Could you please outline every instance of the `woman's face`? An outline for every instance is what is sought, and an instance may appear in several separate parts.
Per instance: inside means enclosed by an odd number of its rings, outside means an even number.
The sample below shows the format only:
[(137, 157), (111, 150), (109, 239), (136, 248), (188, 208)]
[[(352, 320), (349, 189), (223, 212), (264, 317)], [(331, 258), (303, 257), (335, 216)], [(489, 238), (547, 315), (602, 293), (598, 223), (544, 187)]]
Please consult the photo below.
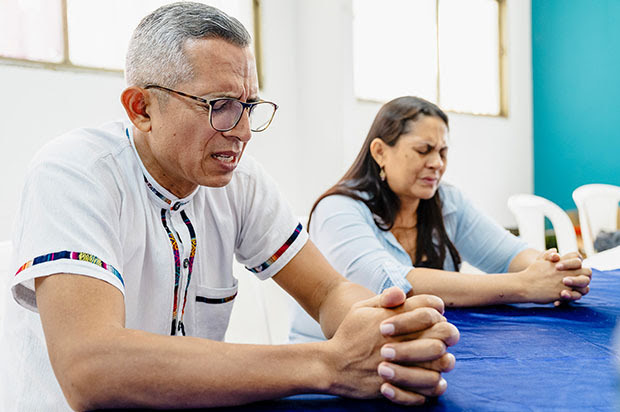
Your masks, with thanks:
[(448, 130), (446, 125), (441, 118), (434, 116), (422, 116), (414, 121), (409, 121), (404, 133), (400, 135), (394, 146), (389, 146), (379, 139), (375, 139), (377, 146), (373, 155), (378, 164), (384, 167), (387, 182), (392, 191), (398, 196), (403, 204), (411, 202), (417, 202), (421, 199), (430, 199), (435, 193), (446, 168), (448, 147), (446, 141)]

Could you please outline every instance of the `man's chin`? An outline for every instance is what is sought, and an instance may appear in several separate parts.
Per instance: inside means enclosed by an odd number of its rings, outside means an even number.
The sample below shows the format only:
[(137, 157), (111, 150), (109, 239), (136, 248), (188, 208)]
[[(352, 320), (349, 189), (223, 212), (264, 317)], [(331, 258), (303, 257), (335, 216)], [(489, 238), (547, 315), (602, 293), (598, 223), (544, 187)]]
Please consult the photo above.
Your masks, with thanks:
[(199, 184), (202, 186), (211, 187), (223, 187), (230, 183), (232, 179), (233, 173), (230, 173), (225, 175), (214, 177), (207, 177), (201, 180)]

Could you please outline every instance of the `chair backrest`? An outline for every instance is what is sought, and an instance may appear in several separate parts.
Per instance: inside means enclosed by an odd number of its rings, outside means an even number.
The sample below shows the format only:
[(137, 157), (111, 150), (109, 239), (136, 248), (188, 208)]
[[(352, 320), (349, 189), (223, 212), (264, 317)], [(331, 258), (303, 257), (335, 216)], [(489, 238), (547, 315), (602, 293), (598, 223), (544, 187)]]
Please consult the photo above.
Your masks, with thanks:
[(594, 248), (594, 240), (599, 233), (603, 230), (608, 231), (613, 231), (617, 230), (618, 226), (617, 218), (618, 214), (618, 204), (620, 201), (620, 187), (606, 184), (588, 184), (579, 187), (573, 191), (572, 197), (577, 206), (585, 254), (590, 257), (596, 252)]
[(545, 237), (545, 216), (549, 219), (554, 229), (559, 253), (564, 254), (578, 250), (574, 227), (567, 213), (554, 203), (542, 197), (531, 194), (514, 194), (508, 200), (508, 207), (516, 218), (520, 236), (525, 241), (538, 250), (546, 250)]

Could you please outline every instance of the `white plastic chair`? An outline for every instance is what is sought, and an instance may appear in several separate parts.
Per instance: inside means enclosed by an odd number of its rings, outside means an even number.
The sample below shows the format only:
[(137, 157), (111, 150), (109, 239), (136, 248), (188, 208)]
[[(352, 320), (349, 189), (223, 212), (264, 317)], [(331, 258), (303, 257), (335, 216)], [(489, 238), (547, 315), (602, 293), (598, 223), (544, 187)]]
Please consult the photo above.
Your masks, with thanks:
[(516, 194), (509, 197), (508, 202), (508, 207), (516, 218), (520, 237), (536, 249), (541, 250), (545, 250), (545, 216), (549, 219), (554, 229), (559, 253), (562, 254), (578, 251), (576, 236), (574, 227), (567, 213), (554, 203), (542, 197), (531, 194)]
[(617, 230), (618, 226), (617, 218), (618, 214), (618, 204), (620, 201), (620, 187), (606, 184), (586, 184), (574, 190), (572, 196), (575, 203), (578, 209), (579, 219), (584, 249), (587, 256), (591, 256), (597, 252), (594, 249), (594, 240), (601, 230), (609, 231), (613, 231)]

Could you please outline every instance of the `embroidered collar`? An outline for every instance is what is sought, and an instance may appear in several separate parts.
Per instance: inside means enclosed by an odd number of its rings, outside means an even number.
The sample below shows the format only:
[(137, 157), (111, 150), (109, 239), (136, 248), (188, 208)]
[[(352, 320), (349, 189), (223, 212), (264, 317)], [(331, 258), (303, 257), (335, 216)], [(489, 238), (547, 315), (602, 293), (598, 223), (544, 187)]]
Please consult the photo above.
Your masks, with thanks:
[(198, 186), (194, 191), (184, 198), (179, 198), (160, 185), (152, 176), (145, 167), (137, 151), (134, 140), (132, 131), (130, 126), (127, 126), (125, 131), (135, 154), (137, 160), (142, 172), (145, 184), (147, 186), (151, 199), (160, 207), (168, 209), (172, 212), (178, 211), (183, 209), (185, 205), (189, 203), (197, 192), (199, 188)]

